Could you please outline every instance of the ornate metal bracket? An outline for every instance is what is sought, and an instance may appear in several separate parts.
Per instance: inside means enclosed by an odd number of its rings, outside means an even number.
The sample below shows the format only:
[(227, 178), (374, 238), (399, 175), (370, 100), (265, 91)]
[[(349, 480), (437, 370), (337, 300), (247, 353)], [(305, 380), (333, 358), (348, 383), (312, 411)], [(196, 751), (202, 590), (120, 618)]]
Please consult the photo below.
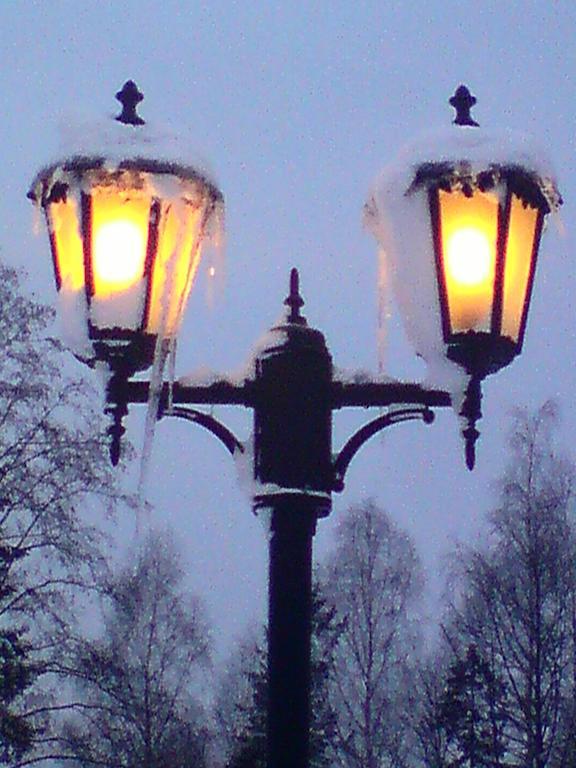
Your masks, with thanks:
[(219, 439), (231, 455), (239, 452), (243, 453), (245, 450), (244, 446), (232, 432), (224, 425), (212, 416), (201, 411), (192, 408), (179, 406), (173, 406), (173, 408), (159, 411), (159, 419), (167, 416), (171, 416), (183, 419), (196, 424), (206, 429)]
[(400, 409), (395, 409), (372, 420), (357, 431), (346, 443), (333, 462), (334, 476), (333, 491), (341, 492), (344, 488), (344, 480), (346, 472), (353, 458), (364, 444), (373, 436), (391, 425), (407, 421), (420, 419), (430, 425), (435, 419), (434, 413), (427, 406), (413, 406)]
[[(220, 404), (227, 405), (236, 404), (250, 407), (252, 403), (251, 381), (236, 385), (223, 380), (209, 385), (188, 386), (176, 383), (169, 394), (169, 386), (165, 383), (160, 398), (158, 418), (170, 415), (190, 421), (205, 428), (217, 437), (231, 454), (244, 451), (244, 446), (229, 429), (213, 417), (201, 411), (188, 407), (187, 403), (214, 405)], [(110, 454), (113, 465), (117, 464), (120, 457), (121, 439), (125, 431), (122, 421), (128, 411), (128, 404), (147, 404), (149, 396), (149, 383), (141, 381), (129, 381), (123, 376), (117, 375), (112, 377), (107, 386), (105, 412), (113, 419), (108, 431), (110, 438)], [(168, 410), (169, 400), (177, 404)], [(183, 403), (187, 407), (181, 407), (178, 403)]]

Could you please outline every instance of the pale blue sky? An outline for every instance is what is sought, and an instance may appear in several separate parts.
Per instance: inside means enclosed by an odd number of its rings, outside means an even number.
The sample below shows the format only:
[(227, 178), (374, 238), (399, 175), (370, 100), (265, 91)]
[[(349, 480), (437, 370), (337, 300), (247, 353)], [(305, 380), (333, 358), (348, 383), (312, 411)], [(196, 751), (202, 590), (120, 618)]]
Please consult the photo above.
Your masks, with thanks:
[[(565, 199), (560, 236), (553, 225), (544, 246), (523, 357), (486, 384), (478, 468), (472, 476), (465, 470), (455, 417), (444, 412), (433, 427), (403, 426), (365, 448), (352, 468), (346, 493), (336, 498), (333, 516), (319, 525), (318, 549), (325, 550), (340, 512), (350, 503), (372, 495), (414, 536), (435, 585), (441, 557), (455, 537), (479, 535), (481, 517), (491, 503), (486, 490), (503, 460), (506, 416), (515, 404), (536, 406), (549, 397), (559, 397), (565, 417), (564, 435), (568, 443), (575, 428), (574, 251), (576, 6), (568, 1), (457, 2), (453, 1), (260, 2), (210, 2), (74, 0), (3, 0), (0, 6), (3, 159), (0, 163), (0, 250), (7, 262), (22, 265), (31, 273), (31, 284), (46, 302), (54, 299), (47, 238), (34, 236), (26, 186), (40, 166), (59, 155), (58, 125), (76, 110), (99, 117), (117, 112), (113, 94), (127, 78), (134, 78), (146, 96), (141, 111), (145, 118), (185, 125), (214, 168), (228, 205), (225, 295), (212, 311), (206, 307), (202, 280), (192, 301), (180, 341), (180, 373), (202, 366), (226, 371), (243, 366), (259, 336), (278, 319), (291, 265), (300, 267), (308, 319), (324, 331), (338, 367), (376, 369), (376, 248), (361, 226), (361, 209), (374, 177), (408, 139), (452, 120), (447, 100), (459, 83), (466, 82), (478, 98), (476, 117), (485, 128), (511, 127), (533, 133), (551, 154)], [(237, 482), (234, 467), (216, 441), (182, 423), (162, 423), (155, 451), (155, 471), (162, 481), (151, 493), (156, 517), (179, 527), (193, 585), (206, 597), (219, 633), (228, 640), (248, 619), (264, 612), (266, 572), (265, 536)], [(406, 344), (396, 315), (392, 320), (388, 374), (415, 378), (423, 372)], [(248, 414), (218, 412), (245, 438), (251, 430)], [(361, 419), (337, 416), (336, 447)], [(143, 414), (129, 418), (130, 433), (137, 441)]]

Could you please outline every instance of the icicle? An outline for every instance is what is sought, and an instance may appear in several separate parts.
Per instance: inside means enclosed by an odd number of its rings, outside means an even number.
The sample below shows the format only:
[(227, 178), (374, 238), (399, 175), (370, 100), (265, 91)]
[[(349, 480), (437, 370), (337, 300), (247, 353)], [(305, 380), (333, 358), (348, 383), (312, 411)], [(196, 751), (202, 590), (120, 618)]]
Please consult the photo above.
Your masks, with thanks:
[[(567, 229), (564, 220), (559, 211), (553, 209), (550, 216), (550, 224), (554, 225), (554, 229), (556, 233), (560, 238), (565, 239), (567, 236)], [(545, 226), (547, 226), (547, 222), (545, 222)]]
[(149, 391), (144, 435), (140, 465), (140, 474), (138, 488), (138, 516), (144, 508), (144, 500), (159, 410), (164, 378), (164, 370), (171, 347), (170, 340), (166, 336), (170, 305), (170, 299), (175, 278), (175, 264), (177, 255), (181, 247), (182, 232), (180, 228), (172, 253), (166, 266), (166, 277), (161, 299), (161, 313), (149, 386)]
[(216, 283), (220, 276), (217, 272), (216, 268), (213, 264), (208, 268), (206, 284), (206, 304), (211, 311), (214, 310), (217, 287)]
[(150, 378), (149, 391), (140, 466), (140, 473), (138, 487), (137, 528), (140, 528), (142, 514), (145, 508), (145, 493), (152, 454), (155, 432), (159, 409), (163, 383), (163, 373), (168, 352), (168, 346), (163, 332), (158, 334), (154, 356), (154, 361)]
[[(225, 255), (223, 231), (223, 225), (217, 212), (210, 215), (209, 221), (209, 225), (212, 231), (207, 233), (212, 240), (210, 250), (209, 248), (210, 259), (208, 269), (206, 287), (206, 302), (209, 309), (213, 310), (218, 299), (222, 296), (224, 289), (226, 275), (225, 266)], [(214, 225), (213, 221), (214, 216), (217, 220)]]
[[(168, 407), (172, 406), (172, 391), (175, 372), (175, 339), (178, 328), (170, 329), (171, 337), (167, 336), (170, 308), (170, 300), (177, 277), (176, 272), (177, 257), (182, 248), (182, 241), (185, 234), (181, 225), (171, 254), (166, 265), (166, 276), (161, 299), (161, 313), (150, 381), (143, 445), (140, 466), (140, 475), (138, 488), (139, 512), (143, 509), (143, 505), (150, 463), (164, 380), (164, 372), (167, 360), (169, 361), (170, 393)], [(191, 283), (194, 277), (194, 259), (190, 258), (185, 282), (186, 288), (181, 294), (176, 312), (177, 326), (181, 321), (183, 310), (183, 304), (188, 294)], [(203, 238), (206, 220), (210, 213), (207, 203), (205, 203), (201, 223), (190, 253), (195, 254)], [(178, 207), (186, 204), (181, 201), (175, 201), (171, 204)], [(180, 216), (178, 221), (183, 222), (186, 217)]]
[[(199, 225), (193, 245), (190, 252), (193, 254), (197, 252), (202, 242), (208, 234), (207, 230), (213, 213), (213, 208), (209, 205), (209, 201), (205, 198), (203, 202), (203, 207)], [(195, 273), (195, 263), (193, 259), (189, 260), (185, 283), (186, 288), (180, 295), (179, 302), (176, 314), (178, 329), (182, 320), (184, 304), (189, 294)]]
[(171, 413), (173, 406), (173, 393), (175, 377), (176, 356), (177, 350), (177, 337), (170, 338), (168, 358), (168, 394), (167, 413)]
[(44, 222), (44, 218), (41, 209), (39, 205), (35, 205), (33, 208), (33, 234), (38, 237), (42, 231), (43, 226)]
[(378, 362), (378, 370), (381, 375), (385, 374), (386, 368), (387, 344), (388, 340), (388, 325), (391, 315), (391, 296), (389, 271), (387, 259), (385, 251), (381, 248), (379, 249), (378, 292), (378, 317), (377, 340)]

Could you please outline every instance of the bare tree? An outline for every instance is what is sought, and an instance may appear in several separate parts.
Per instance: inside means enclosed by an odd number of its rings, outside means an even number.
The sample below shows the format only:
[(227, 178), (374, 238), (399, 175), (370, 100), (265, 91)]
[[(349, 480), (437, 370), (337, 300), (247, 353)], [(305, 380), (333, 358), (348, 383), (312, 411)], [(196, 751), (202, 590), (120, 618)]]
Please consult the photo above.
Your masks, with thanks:
[(0, 689), (0, 762), (14, 767), (20, 759), (37, 759), (51, 748), (50, 717), (60, 706), (50, 694), (50, 676), (53, 659), (59, 655), (61, 644), (73, 619), (74, 598), (95, 584), (95, 576), (104, 565), (99, 553), (100, 535), (84, 514), (88, 505), (101, 510), (122, 498), (115, 488), (108, 461), (103, 422), (93, 405), (97, 399), (82, 381), (67, 379), (60, 345), (48, 337), (53, 312), (22, 294), (19, 273), (0, 265), (0, 506)]
[(399, 531), (385, 514), (370, 501), (351, 508), (339, 526), (337, 548), (325, 566), (324, 580), (338, 614), (347, 621), (339, 643), (332, 698), (337, 714), (337, 727), (333, 764), (353, 768), (376, 768), (405, 766), (409, 760), (410, 742), (407, 715), (410, 709), (417, 635), (410, 617), (422, 584), (420, 564), (413, 545), (407, 535)]
[(169, 537), (151, 534), (140, 551), (108, 584), (103, 616), (104, 626), (101, 636), (94, 640), (77, 641), (71, 659), (62, 666), (63, 675), (75, 677), (78, 696), (74, 703), (77, 714), (64, 731), (61, 754), (68, 757), (62, 764), (117, 768), (200, 768), (206, 764), (209, 731), (201, 700), (202, 671), (209, 660), (210, 638), (204, 611), (198, 600), (185, 592), (178, 555)]
[(552, 404), (547, 404), (532, 417), (523, 412), (516, 415), (511, 443), (511, 462), (500, 483), (500, 503), (491, 515), (491, 541), (488, 547), (463, 550), (459, 557), (460, 599), (447, 630), (454, 648), (473, 643), (491, 674), (501, 680), (506, 694), (503, 736), (506, 747), (505, 759), (495, 765), (520, 765), (527, 768), (544, 768), (571, 765), (561, 757), (564, 741), (563, 718), (574, 695), (573, 620), (576, 551), (570, 515), (574, 474), (572, 465), (555, 451), (551, 440), (556, 414)]

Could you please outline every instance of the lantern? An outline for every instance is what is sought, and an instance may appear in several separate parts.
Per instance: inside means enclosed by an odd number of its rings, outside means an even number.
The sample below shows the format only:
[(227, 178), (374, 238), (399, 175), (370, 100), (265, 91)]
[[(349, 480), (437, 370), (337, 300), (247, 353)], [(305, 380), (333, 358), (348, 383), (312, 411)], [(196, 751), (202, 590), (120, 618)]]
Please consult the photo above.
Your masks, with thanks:
[[(220, 191), (205, 175), (192, 167), (140, 157), (115, 159), (99, 156), (74, 156), (39, 172), (28, 195), (44, 210), (50, 239), (56, 284), (64, 316), (65, 332), (77, 357), (92, 365), (102, 361), (117, 375), (126, 377), (151, 365), (158, 340), (169, 340), (176, 335), (199, 262), (203, 241), (209, 237), (222, 210), (223, 200)], [(117, 95), (123, 106), (122, 114), (117, 119), (128, 132), (141, 131), (144, 121), (136, 114), (135, 107), (142, 97), (134, 83), (130, 80)]]
[(470, 375), (483, 377), (508, 364), (521, 351), (544, 217), (551, 210), (535, 174), (520, 167), (495, 165), (476, 174), (466, 162), (455, 166), (432, 163), (418, 169), (416, 187), (423, 184), (428, 196), (443, 336), (449, 358), (465, 368)]
[[(441, 157), (412, 160), (402, 174), (395, 172), (393, 183), (388, 177), (369, 202), (367, 210), (369, 222), (392, 262), (398, 280), (400, 297), (418, 351), (430, 362), (439, 347), (448, 360), (460, 366), (468, 380), (458, 410), (464, 421), (467, 466), (474, 467), (474, 445), (478, 435), (475, 424), (480, 415), (480, 383), (486, 376), (509, 364), (522, 350), (541, 235), (546, 216), (562, 202), (554, 183), (525, 152), (489, 137), (483, 138), (469, 112), (476, 100), (463, 85), (450, 101), (457, 111), (456, 124), (460, 133), (436, 148)], [(419, 280), (426, 283), (425, 290), (410, 291)], [(440, 336), (431, 339), (430, 328)], [(422, 305), (429, 311), (427, 317), (422, 311)], [(433, 143), (425, 151), (434, 152)]]

